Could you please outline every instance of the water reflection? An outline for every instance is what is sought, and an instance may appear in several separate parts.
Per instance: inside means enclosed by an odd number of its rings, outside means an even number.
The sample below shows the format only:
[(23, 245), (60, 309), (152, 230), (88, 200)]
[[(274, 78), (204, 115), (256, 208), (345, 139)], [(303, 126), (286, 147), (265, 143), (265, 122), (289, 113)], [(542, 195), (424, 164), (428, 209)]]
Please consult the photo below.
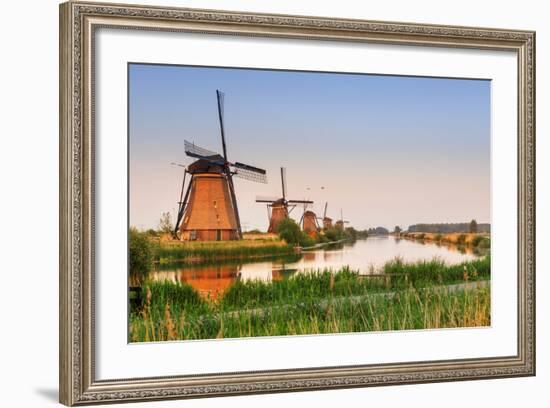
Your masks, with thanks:
[(159, 266), (149, 274), (149, 278), (156, 280), (170, 280), (174, 282), (186, 282), (195, 288), (202, 296), (216, 299), (237, 279), (271, 281), (284, 279), (296, 273), (304, 273), (309, 271), (330, 269), (335, 270), (348, 266), (362, 274), (368, 274), (378, 270), (387, 262), (397, 257), (401, 258), (407, 262), (413, 262), (432, 259), (436, 257), (451, 265), (472, 259), (485, 254), (474, 251), (471, 247), (460, 247), (451, 244), (413, 241), (404, 239), (396, 239), (390, 236), (382, 237), (371, 237), (351, 243), (333, 245), (296, 255), (249, 262), (220, 263), (207, 265), (193, 265), (175, 264)]

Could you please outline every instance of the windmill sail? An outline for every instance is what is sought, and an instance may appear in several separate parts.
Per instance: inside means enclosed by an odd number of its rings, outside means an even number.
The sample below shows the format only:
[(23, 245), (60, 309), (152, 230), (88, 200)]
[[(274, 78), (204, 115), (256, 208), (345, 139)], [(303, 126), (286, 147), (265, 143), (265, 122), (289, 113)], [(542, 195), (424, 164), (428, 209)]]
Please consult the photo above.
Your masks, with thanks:
[(186, 140), (184, 141), (186, 154), (191, 157), (207, 161), (213, 164), (226, 167), (228, 166), (232, 167), (232, 170), (228, 177), (235, 176), (244, 179), (260, 183), (267, 183), (266, 171), (260, 168), (239, 162), (233, 163), (229, 162), (222, 158), (219, 154), (207, 149), (206, 149)]
[(224, 103), (225, 95), (222, 91), (216, 90), (218, 111), (220, 126), (221, 137), (222, 141), (223, 155), (226, 161), (227, 159), (227, 154), (225, 137), (224, 120), (223, 116), (224, 110)]
[(286, 180), (286, 168), (282, 167), (281, 168), (281, 173), (282, 191), (282, 196), (283, 200), (286, 199), (286, 193), (287, 189)]
[(217, 156), (220, 157), (219, 153), (214, 152), (196, 145), (194, 142), (190, 142), (186, 140), (184, 140), (185, 153), (189, 156), (202, 159), (209, 160), (213, 160), (212, 158)]

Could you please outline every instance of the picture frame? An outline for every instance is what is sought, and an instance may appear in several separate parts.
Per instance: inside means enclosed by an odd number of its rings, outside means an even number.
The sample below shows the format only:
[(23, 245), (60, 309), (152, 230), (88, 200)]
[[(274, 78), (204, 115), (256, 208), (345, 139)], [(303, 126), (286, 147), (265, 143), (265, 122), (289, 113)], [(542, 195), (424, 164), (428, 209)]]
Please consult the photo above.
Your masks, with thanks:
[[(535, 374), (535, 32), (529, 31), (387, 22), (160, 7), (71, 1), (60, 5), (60, 302), (59, 352), (60, 356), (60, 402), (66, 405), (205, 397), (387, 385), (530, 376)], [(96, 34), (101, 28), (146, 33), (198, 33), (206, 35), (226, 35), (239, 38), (264, 38), (307, 41), (325, 41), (343, 44), (373, 44), (391, 47), (431, 47), (458, 53), (462, 50), (492, 51), (513, 53), (517, 62), (517, 82), (513, 85), (517, 92), (517, 180), (517, 265), (510, 265), (510, 273), (517, 277), (517, 326), (517, 352), (509, 355), (433, 360), (326, 366), (321, 363), (307, 367), (249, 371), (229, 370), (222, 372), (177, 375), (97, 378), (96, 315), (97, 288), (96, 195), (101, 186), (96, 179), (96, 131)]]

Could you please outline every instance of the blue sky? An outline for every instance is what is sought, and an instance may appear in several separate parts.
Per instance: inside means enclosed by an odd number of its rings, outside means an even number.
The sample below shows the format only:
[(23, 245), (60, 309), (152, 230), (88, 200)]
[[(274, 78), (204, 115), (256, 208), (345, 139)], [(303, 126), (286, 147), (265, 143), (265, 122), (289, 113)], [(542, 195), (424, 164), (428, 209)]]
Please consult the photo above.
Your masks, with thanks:
[[(267, 169), (269, 183), (265, 185), (234, 179), (243, 228), (267, 228), (266, 207), (254, 202), (256, 195), (280, 195), (279, 167), (286, 166), (289, 198), (308, 198), (315, 201), (313, 209), (319, 213), (328, 200), (328, 215), (336, 218), (341, 209), (354, 226), (361, 229), (373, 226), (402, 227), (421, 222), (464, 222), (474, 218), (481, 222), (490, 222), (490, 81), (392, 76), (131, 64), (129, 69), (130, 224), (143, 228), (156, 227), (162, 211), (175, 213), (183, 169), (169, 165), (173, 161), (188, 164), (193, 160), (184, 155), (184, 138), (208, 149), (222, 152), (215, 92), (217, 88), (225, 93), (225, 127), (229, 160), (246, 163)], [(297, 208), (293, 214), (299, 219), (302, 210)]]

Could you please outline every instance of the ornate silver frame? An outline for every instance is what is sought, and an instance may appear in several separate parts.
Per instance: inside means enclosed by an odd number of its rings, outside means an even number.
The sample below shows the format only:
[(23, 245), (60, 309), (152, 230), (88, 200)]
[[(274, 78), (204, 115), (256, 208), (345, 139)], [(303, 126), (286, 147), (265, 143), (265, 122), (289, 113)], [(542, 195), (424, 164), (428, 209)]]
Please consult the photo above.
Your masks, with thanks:
[[(535, 32), (526, 31), (384, 22), (281, 15), (254, 14), (222, 11), (76, 2), (60, 4), (60, 380), (60, 402), (67, 405), (183, 398), (369, 386), (524, 376), (535, 375)], [(94, 300), (93, 199), (94, 195), (93, 160), (94, 127), (93, 118), (93, 50), (95, 29), (104, 26), (148, 30), (180, 31), (239, 35), (368, 42), (514, 51), (517, 55), (518, 71), (518, 270), (518, 349), (516, 355), (487, 358), (372, 365), (342, 366), (243, 373), (103, 380), (96, 380), (94, 374)]]

